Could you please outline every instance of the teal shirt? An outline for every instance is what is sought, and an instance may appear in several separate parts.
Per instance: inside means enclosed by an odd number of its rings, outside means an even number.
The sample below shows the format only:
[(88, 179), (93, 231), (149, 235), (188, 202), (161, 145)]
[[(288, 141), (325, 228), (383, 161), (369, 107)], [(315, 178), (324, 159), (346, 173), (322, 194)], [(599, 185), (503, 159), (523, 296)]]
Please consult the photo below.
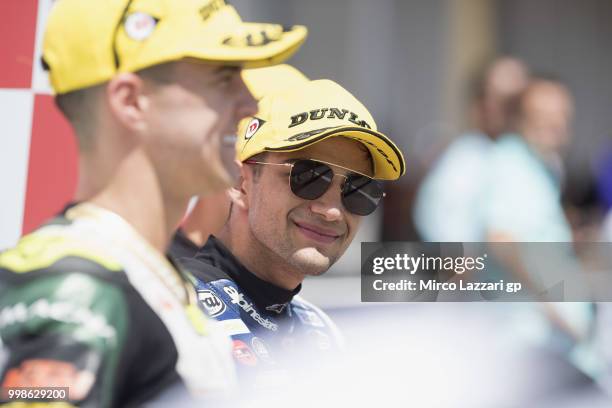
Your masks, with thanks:
[(502, 232), (512, 235), (515, 241), (530, 242), (570, 242), (572, 238), (571, 231), (560, 202), (560, 190), (558, 182), (542, 160), (519, 135), (508, 134), (502, 137), (491, 149), (488, 170), (488, 181), (482, 195), (482, 210), (486, 230)]
[(417, 195), (414, 210), (414, 218), (415, 224), (423, 240), (437, 242), (476, 242), (484, 240), (482, 215), (478, 206), (486, 180), (488, 161), (493, 143), (484, 135), (477, 133), (468, 133), (461, 136), (451, 144), (436, 162), (422, 183)]

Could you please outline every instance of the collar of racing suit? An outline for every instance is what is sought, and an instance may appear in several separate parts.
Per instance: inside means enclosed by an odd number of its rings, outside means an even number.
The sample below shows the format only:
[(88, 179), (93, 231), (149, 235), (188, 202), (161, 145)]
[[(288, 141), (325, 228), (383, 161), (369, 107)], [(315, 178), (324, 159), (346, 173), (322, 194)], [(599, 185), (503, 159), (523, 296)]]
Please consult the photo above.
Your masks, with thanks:
[(301, 289), (301, 284), (297, 286), (294, 290), (288, 290), (277, 286), (261, 279), (247, 269), (231, 252), (220, 240), (211, 235), (206, 243), (198, 252), (195, 257), (198, 260), (207, 263), (220, 269), (228, 275), (255, 304), (258, 308), (279, 313), (284, 309), (284, 305), (288, 304)]

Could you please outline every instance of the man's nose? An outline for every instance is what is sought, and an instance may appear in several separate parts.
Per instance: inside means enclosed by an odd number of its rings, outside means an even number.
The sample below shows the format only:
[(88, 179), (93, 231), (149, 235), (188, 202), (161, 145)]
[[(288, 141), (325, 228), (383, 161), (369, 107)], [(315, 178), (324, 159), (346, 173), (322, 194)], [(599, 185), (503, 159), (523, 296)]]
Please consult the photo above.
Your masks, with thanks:
[(334, 177), (332, 183), (325, 193), (320, 197), (314, 200), (310, 204), (310, 208), (312, 212), (321, 216), (328, 222), (334, 222), (342, 220), (344, 208), (341, 199), (341, 188), (344, 181), (344, 177)]

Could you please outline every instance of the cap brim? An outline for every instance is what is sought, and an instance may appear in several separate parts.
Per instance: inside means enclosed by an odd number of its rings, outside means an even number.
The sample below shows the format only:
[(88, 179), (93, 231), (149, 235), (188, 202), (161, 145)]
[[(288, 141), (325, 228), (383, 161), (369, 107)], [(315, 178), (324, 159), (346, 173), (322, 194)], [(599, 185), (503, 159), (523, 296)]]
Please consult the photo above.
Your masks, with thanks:
[[(236, 34), (236, 38), (243, 38), (248, 37), (248, 33), (252, 32), (260, 34), (272, 30), (277, 30), (282, 29), (282, 32), (272, 40), (263, 40), (258, 45), (237, 44), (230, 42), (225, 43), (221, 42), (215, 47), (207, 47), (205, 51), (198, 51), (192, 52), (190, 56), (209, 61), (239, 65), (245, 68), (256, 68), (279, 64), (291, 57), (300, 47), (305, 40), (308, 32), (306, 27), (298, 25), (288, 28), (284, 28), (271, 24), (245, 23), (241, 23), (241, 30)], [(227, 38), (233, 38), (230, 33)]]
[(296, 151), (307, 147), (311, 145), (332, 137), (347, 137), (359, 141), (367, 147), (374, 161), (374, 178), (384, 180), (395, 180), (402, 176), (405, 172), (405, 162), (402, 154), (398, 147), (385, 135), (377, 131), (361, 127), (353, 126), (342, 126), (329, 129), (322, 129), (320, 133), (309, 132), (311, 135), (302, 140), (293, 137), (277, 142), (276, 145), (266, 147), (264, 151), (279, 152)]

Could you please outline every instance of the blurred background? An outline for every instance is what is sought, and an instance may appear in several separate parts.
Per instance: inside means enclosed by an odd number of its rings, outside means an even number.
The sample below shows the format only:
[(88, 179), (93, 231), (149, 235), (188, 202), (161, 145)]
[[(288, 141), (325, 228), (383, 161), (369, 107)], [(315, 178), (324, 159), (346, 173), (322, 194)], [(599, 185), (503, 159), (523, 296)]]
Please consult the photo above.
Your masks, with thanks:
[[(454, 341), (429, 341), (460, 335), (478, 352), (477, 340), (491, 344), (515, 336), (514, 326), (500, 325), (500, 315), (486, 305), (422, 304), (393, 308), (360, 304), (360, 241), (476, 240), (559, 241), (587, 242), (612, 239), (612, 220), (606, 216), (612, 203), (612, 51), (612, 1), (602, 0), (231, 0), (244, 19), (308, 25), (310, 35), (300, 52), (289, 62), (313, 79), (328, 78), (341, 83), (369, 108), (379, 128), (401, 147), (407, 160), (407, 174), (396, 183), (389, 183), (383, 207), (367, 218), (349, 251), (325, 276), (307, 280), (302, 295), (326, 309), (349, 335), (363, 335), (362, 318), (369, 317), (371, 332), (396, 329), (394, 341), (422, 358), (420, 369), (430, 364), (426, 357), (444, 350), (447, 367), (459, 367), (470, 362), (454, 359)], [(12, 246), (23, 233), (29, 232), (68, 203), (75, 189), (77, 169), (76, 147), (68, 125), (55, 109), (46, 76), (39, 66), (40, 44), (46, 16), (54, 0), (0, 0), (0, 249)], [(534, 363), (541, 378), (554, 379), (538, 388), (539, 405), (520, 404), (534, 400), (532, 393), (512, 406), (609, 406), (591, 386), (592, 377), (565, 365), (566, 360), (549, 356), (549, 343), (534, 354), (516, 342), (517, 353), (504, 355), (505, 360), (519, 355), (523, 372), (533, 372)], [(526, 97), (527, 83), (493, 109), (487, 80), (493, 62), (504, 56), (513, 57), (527, 79), (539, 78), (555, 89), (529, 104)], [(497, 108), (506, 116), (498, 132), (489, 132), (489, 121)], [(611, 313), (602, 307), (596, 324), (608, 327)], [(436, 187), (440, 185), (456, 199), (436, 197)], [(475, 220), (468, 225), (455, 225), (454, 221), (469, 219), (459, 211), (467, 211)], [(515, 77), (502, 76), (501, 89), (506, 89)], [(423, 390), (437, 392), (440, 387), (423, 383)], [(508, 170), (516, 185), (502, 181)], [(369, 344), (385, 347), (378, 338)], [(612, 339), (608, 330), (599, 338)], [(578, 259), (589, 256), (577, 251)], [(364, 341), (355, 350), (363, 352)]]
[[(398, 182), (387, 185), (388, 196), (381, 211), (368, 219), (362, 235), (363, 240), (417, 240), (423, 238), (415, 226), (412, 214), (418, 186), (447, 145), (472, 126), (469, 113), (474, 84), (487, 66), (496, 56), (509, 55), (521, 59), (531, 72), (552, 75), (566, 84), (574, 99), (575, 117), (571, 127), (573, 139), (563, 153), (565, 176), (562, 188), (565, 207), (580, 210), (571, 220), (577, 224), (601, 222), (607, 205), (597, 184), (597, 172), (604, 155), (611, 150), (612, 115), (607, 112), (612, 104), (612, 81), (607, 80), (612, 67), (609, 45), (612, 40), (612, 3), (606, 0), (512, 0), (376, 0), (310, 0), (234, 0), (234, 4), (245, 20), (277, 21), (287, 25), (298, 23), (309, 26), (309, 37), (303, 48), (290, 62), (311, 78), (329, 78), (339, 82), (365, 103), (377, 121), (378, 127), (402, 147), (408, 163), (406, 175)], [(45, 75), (39, 67), (39, 48), (44, 21), (52, 0), (4, 0), (0, 4), (0, 98), (2, 130), (0, 141), (0, 177), (4, 187), (0, 223), (0, 248), (13, 244), (21, 233), (28, 231), (62, 207), (72, 194), (76, 178), (76, 154), (69, 129), (53, 108)]]
[(574, 137), (564, 157), (567, 168), (567, 181), (563, 188), (568, 204), (584, 208), (595, 204), (595, 166), (606, 148), (611, 148), (612, 134), (612, 83), (609, 79), (612, 63), (609, 45), (612, 40), (612, 2), (605, 0), (515, 0), (511, 1), (495, 0), (361, 0), (307, 1), (244, 0), (232, 2), (246, 19), (281, 21), (286, 24), (300, 23), (309, 26), (309, 37), (303, 48), (290, 62), (312, 78), (329, 78), (337, 81), (355, 94), (369, 108), (381, 130), (392, 137), (402, 148), (408, 163), (407, 176), (387, 187), (390, 193), (376, 226), (374, 238), (388, 240), (416, 240), (420, 238), (411, 216), (416, 189), (431, 165), (449, 143), (470, 127), (468, 111), (473, 84), (495, 56), (509, 55), (522, 59), (533, 73), (542, 73), (557, 77), (567, 85), (575, 100), (575, 119), (571, 129)]

